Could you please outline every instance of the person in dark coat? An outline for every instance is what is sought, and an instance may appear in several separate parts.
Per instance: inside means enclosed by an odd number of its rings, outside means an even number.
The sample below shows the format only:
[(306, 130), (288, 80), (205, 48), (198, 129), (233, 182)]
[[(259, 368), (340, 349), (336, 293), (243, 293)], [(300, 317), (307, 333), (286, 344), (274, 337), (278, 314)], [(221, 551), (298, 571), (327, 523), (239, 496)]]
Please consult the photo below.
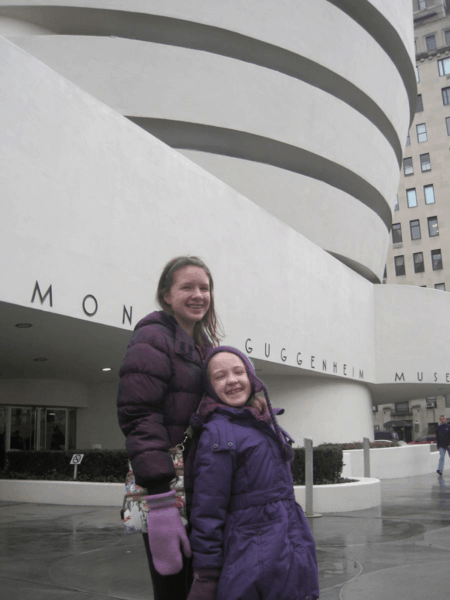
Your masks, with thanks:
[(445, 416), (441, 414), (440, 419), (440, 424), (436, 430), (436, 437), (437, 447), (439, 451), (440, 455), (438, 467), (437, 472), (440, 475), (442, 475), (444, 467), (445, 457), (447, 451), (450, 457), (450, 427)]
[[(148, 490), (147, 502), (149, 506), (148, 534), (143, 534), (154, 591), (154, 600), (186, 600), (192, 579), (189, 542), (178, 511), (175, 507), (175, 490), (171, 488), (175, 478), (174, 464), (167, 450), (181, 443), (191, 416), (197, 409), (202, 397), (202, 368), (203, 356), (218, 340), (218, 322), (214, 305), (213, 280), (208, 267), (198, 257), (177, 257), (168, 263), (162, 272), (157, 291), (157, 301), (163, 310), (150, 313), (137, 324), (120, 369), (120, 381), (118, 393), (118, 415), (120, 427), (126, 436), (126, 447), (137, 484)], [(189, 461), (185, 462), (185, 480), (189, 480)]]
[[(192, 417), (191, 425), (201, 429), (194, 471), (194, 492), (191, 517), (192, 530), (190, 540), (193, 556), (194, 581), (188, 600), (313, 600), (319, 597), (318, 574), (314, 540), (302, 509), (295, 501), (290, 464), (294, 453), (288, 442), (293, 442), (277, 423), (265, 385), (255, 375), (252, 364), (244, 354), (234, 348), (222, 346), (214, 349), (208, 354), (204, 364), (205, 394), (197, 414)], [(265, 399), (254, 394), (264, 391)]]

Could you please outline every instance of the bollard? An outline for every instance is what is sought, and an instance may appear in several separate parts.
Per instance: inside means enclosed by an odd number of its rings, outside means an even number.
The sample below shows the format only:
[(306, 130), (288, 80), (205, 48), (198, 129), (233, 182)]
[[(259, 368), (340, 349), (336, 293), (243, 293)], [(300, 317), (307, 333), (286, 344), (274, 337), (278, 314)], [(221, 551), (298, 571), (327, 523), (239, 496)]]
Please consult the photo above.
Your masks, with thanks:
[(304, 438), (305, 456), (305, 515), (308, 517), (319, 517), (323, 515), (314, 512), (313, 507), (313, 440), (310, 438)]
[(370, 478), (370, 445), (369, 438), (364, 437), (366, 438), (363, 438), (364, 458), (364, 477)]

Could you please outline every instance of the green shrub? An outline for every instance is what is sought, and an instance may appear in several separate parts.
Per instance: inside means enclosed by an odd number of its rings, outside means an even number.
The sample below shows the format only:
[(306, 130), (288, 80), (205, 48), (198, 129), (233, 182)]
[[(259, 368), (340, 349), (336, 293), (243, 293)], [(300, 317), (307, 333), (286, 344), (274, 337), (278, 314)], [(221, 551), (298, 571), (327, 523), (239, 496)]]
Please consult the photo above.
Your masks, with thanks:
[(39, 451), (31, 451), (9, 452), (7, 456), (7, 469), (0, 474), (0, 478), (7, 479), (23, 479), (73, 481), (74, 465), (69, 465), (73, 454), (84, 454), (82, 462), (78, 467), (77, 480), (87, 482), (111, 482), (124, 483), (128, 468), (128, 457), (125, 450), (74, 450), (68, 451), (43, 450)]
[[(344, 465), (343, 460), (343, 450), (338, 446), (334, 444), (324, 444), (317, 447), (313, 448), (313, 481), (314, 485), (319, 485), (336, 483), (340, 483), (342, 470)], [(294, 485), (305, 485), (305, 448), (294, 448), (294, 459), (291, 465), (294, 483)]]

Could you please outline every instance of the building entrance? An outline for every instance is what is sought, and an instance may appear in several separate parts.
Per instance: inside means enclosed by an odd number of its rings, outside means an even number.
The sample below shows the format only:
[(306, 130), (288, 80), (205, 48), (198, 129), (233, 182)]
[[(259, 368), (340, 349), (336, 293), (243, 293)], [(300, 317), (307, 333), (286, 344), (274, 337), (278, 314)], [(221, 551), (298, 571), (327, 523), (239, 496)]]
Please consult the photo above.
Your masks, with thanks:
[(51, 407), (21, 406), (2, 406), (0, 410), (0, 440), (1, 450), (5, 452), (11, 451), (36, 450), (63, 450), (74, 449), (76, 444), (76, 409)]

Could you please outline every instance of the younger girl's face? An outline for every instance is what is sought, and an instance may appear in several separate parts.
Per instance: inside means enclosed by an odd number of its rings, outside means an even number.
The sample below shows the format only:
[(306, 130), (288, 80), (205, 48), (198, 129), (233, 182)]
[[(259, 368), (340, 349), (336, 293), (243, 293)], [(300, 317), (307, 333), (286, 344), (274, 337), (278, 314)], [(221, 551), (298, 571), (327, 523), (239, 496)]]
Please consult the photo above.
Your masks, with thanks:
[(172, 285), (169, 292), (164, 295), (164, 299), (172, 308), (173, 314), (179, 325), (192, 336), (194, 325), (202, 319), (208, 311), (210, 304), (210, 284), (208, 276), (203, 268), (195, 266), (187, 266), (178, 270), (174, 273)]
[(213, 387), (219, 399), (228, 405), (234, 407), (240, 407), (244, 405), (250, 397), (251, 391), (251, 387), (245, 366), (241, 359), (235, 353), (220, 352), (213, 356), (208, 366), (208, 374)]

